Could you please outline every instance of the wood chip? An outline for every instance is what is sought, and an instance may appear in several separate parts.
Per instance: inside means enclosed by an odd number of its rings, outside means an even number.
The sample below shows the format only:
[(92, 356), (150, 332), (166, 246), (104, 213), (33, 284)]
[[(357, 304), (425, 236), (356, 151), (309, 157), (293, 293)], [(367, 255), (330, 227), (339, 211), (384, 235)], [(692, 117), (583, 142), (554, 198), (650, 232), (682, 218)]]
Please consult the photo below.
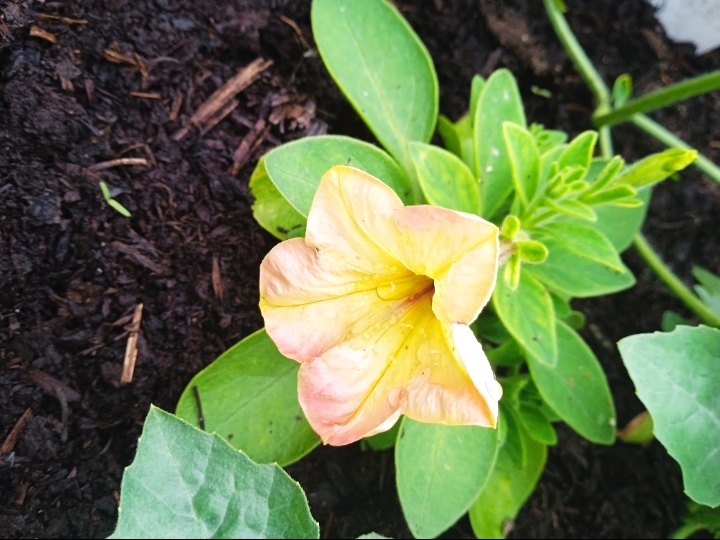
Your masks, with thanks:
[(224, 106), (206, 121), (203, 125), (200, 132), (200, 136), (203, 136), (207, 133), (228, 115), (233, 112), (238, 105), (239, 105), (239, 101), (237, 99), (233, 99)]
[(53, 20), (57, 20), (62, 22), (66, 24), (74, 24), (83, 25), (88, 24), (88, 21), (84, 19), (76, 19), (52, 14), (38, 13), (39, 19)]
[(231, 174), (236, 175), (251, 158), (253, 153), (266, 138), (271, 126), (261, 117), (254, 126), (243, 139), (234, 153), (232, 158), (234, 162), (230, 169)]
[(146, 158), (119, 158), (95, 164), (87, 168), (94, 173), (100, 171), (107, 169), (118, 166), (131, 166), (136, 165), (147, 166), (148, 162)]
[(160, 275), (166, 275), (170, 273), (170, 269), (159, 263), (154, 261), (144, 254), (140, 253), (138, 249), (134, 247), (119, 241), (114, 241), (108, 246), (125, 255), (137, 264), (139, 264)]
[(169, 121), (174, 122), (177, 118), (179, 114), (183, 101), (183, 93), (178, 93), (173, 100), (170, 112), (168, 117)]
[(213, 255), (212, 268), (212, 281), (213, 289), (216, 297), (222, 302), (224, 293), (221, 273), (219, 261), (219, 257), (217, 255)]
[(158, 100), (162, 99), (162, 98), (161, 94), (154, 92), (131, 91), (130, 94), (131, 96), (147, 99), (151, 99)]
[(10, 453), (14, 448), (20, 435), (28, 422), (32, 417), (32, 413), (30, 408), (27, 408), (25, 412), (24, 412), (6, 437), (3, 443), (0, 447), (0, 457)]
[(225, 107), (234, 97), (237, 94), (246, 88), (256, 80), (264, 70), (268, 68), (273, 64), (272, 60), (266, 60), (259, 58), (241, 70), (213, 93), (197, 110), (191, 117), (187, 125), (175, 133), (172, 137), (174, 141), (179, 141), (187, 135), (193, 126), (198, 127), (202, 131), (204, 124), (219, 111)]
[(135, 59), (131, 56), (120, 53), (109, 49), (105, 49), (103, 53), (104, 58), (109, 61), (115, 63), (123, 63), (138, 67)]
[(142, 302), (136, 306), (131, 325), (131, 328), (128, 339), (123, 364), (123, 368), (120, 381), (120, 384), (127, 384), (131, 382), (133, 377), (137, 356), (137, 344), (143, 307)]
[(37, 37), (45, 40), (53, 44), (56, 44), (58, 40), (56, 35), (41, 28), (35, 25), (30, 26), (29, 35), (32, 37)]

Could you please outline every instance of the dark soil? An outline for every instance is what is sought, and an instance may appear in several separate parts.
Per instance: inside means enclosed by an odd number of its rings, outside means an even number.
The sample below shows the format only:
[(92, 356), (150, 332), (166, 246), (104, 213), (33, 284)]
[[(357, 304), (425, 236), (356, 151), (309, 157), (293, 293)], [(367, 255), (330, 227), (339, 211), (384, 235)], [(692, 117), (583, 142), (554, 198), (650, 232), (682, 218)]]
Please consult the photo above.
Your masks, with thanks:
[[(257, 306), (258, 264), (275, 242), (252, 219), (248, 178), (259, 155), (284, 141), (327, 131), (372, 139), (329, 78), (312, 47), (308, 1), (266, 0), (78, 0), (66, 3), (34, 0), (4, 0), (0, 10), (0, 442), (28, 408), (32, 412), (12, 451), (0, 458), (0, 537), (105, 537), (113, 531), (122, 469), (131, 462), (150, 402), (170, 411), (190, 378), (232, 344), (263, 325)], [(441, 80), (441, 111), (454, 119), (465, 111), (471, 76), (505, 66), (517, 75), (531, 120), (576, 133), (590, 127), (591, 97), (556, 40), (538, 1), (520, 0), (500, 2), (435, 0), (397, 3), (431, 51)], [(680, 470), (660, 445), (596, 447), (563, 427), (540, 484), (511, 529), (510, 537), (666, 537), (678, 524), (684, 505)], [(346, 448), (321, 448), (288, 470), (306, 490), (324, 537), (353, 537), (371, 530), (396, 538), (409, 536), (395, 494), (392, 452), (364, 452), (356, 444)], [(570, 1), (569, 21), (608, 82), (625, 71), (632, 74), (638, 94), (720, 66), (720, 51), (696, 58), (690, 46), (669, 43), (644, 1)], [(719, 186), (692, 169), (656, 190), (645, 232), (673, 268), (690, 284), (693, 263), (720, 272)], [(664, 309), (683, 310), (630, 250), (625, 258), (638, 277), (638, 286), (622, 294), (576, 303), (589, 317), (584, 334), (606, 368), (622, 425), (642, 410), (613, 343), (628, 334), (658, 330)], [(720, 162), (720, 101), (716, 92), (658, 113), (657, 118), (715, 161)], [(239, 95), (236, 109), (205, 134), (194, 129), (178, 143), (172, 137), (216, 88), (259, 56), (275, 63)], [(130, 317), (138, 303), (144, 304), (135, 374), (131, 384), (119, 385)], [(661, 147), (629, 126), (614, 129), (616, 150), (631, 161)], [(103, 202), (97, 180), (103, 179), (133, 216), (126, 220)], [(120, 157), (145, 158), (149, 164), (90, 170), (93, 165)], [(56, 44), (30, 35), (32, 24), (57, 36)], [(471, 537), (469, 523), (464, 519), (448, 533), (456, 537)], [(107, 60), (106, 49), (126, 56), (119, 64)], [(532, 93), (533, 85), (552, 91), (550, 100)]]

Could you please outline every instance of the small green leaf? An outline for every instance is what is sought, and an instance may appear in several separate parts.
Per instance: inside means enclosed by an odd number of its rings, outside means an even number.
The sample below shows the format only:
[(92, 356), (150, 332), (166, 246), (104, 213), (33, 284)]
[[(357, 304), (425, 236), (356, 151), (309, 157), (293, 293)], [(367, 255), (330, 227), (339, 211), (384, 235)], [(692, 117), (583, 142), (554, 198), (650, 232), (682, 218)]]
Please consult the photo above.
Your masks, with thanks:
[(471, 426), (449, 426), (438, 424), (420, 423), (405, 417), (402, 424), (395, 451), (397, 484), (399, 497), (404, 514), (413, 535), (418, 538), (434, 538), (451, 526), (467, 511), (487, 481), (495, 462), (498, 449), (498, 430)]
[(515, 192), (520, 201), (521, 209), (527, 207), (537, 194), (539, 185), (539, 155), (534, 138), (527, 129), (506, 121), (503, 125), (503, 135), (510, 162), (510, 166)]
[(701, 284), (695, 286), (695, 291), (706, 306), (720, 317), (720, 278), (712, 273), (698, 266), (694, 266), (692, 271), (694, 276)]
[(409, 145), (411, 158), (414, 164), (419, 182), (424, 195), (428, 202), (433, 205), (473, 214), (477, 214), (480, 208), (479, 189), (477, 182), (471, 170), (457, 157), (451, 153), (436, 146), (414, 142)]
[(558, 166), (561, 171), (564, 167), (579, 166), (586, 169), (589, 167), (598, 135), (596, 131), (587, 131), (582, 133), (572, 140), (558, 160)]
[(617, 436), (621, 441), (632, 444), (645, 444), (654, 439), (653, 429), (654, 427), (652, 418), (647, 411), (643, 411), (632, 419), (625, 427), (618, 431)]
[[(531, 124), (530, 129), (531, 133), (533, 133), (539, 151), (541, 155), (546, 153), (548, 151), (564, 144), (567, 140), (568, 136), (565, 132), (557, 130), (546, 130), (541, 124)], [(557, 155), (559, 156), (562, 152)]]
[(498, 344), (511, 339), (510, 335), (500, 319), (488, 309), (484, 309), (477, 320), (471, 324), (474, 334), (483, 341), (486, 340)]
[(515, 216), (510, 214), (505, 217), (502, 224), (500, 233), (503, 238), (509, 241), (513, 239), (521, 227), (521, 223), (519, 219)]
[(486, 352), (488, 360), (492, 366), (504, 366), (513, 367), (521, 365), (524, 361), (523, 352), (521, 348), (515, 340), (509, 339), (497, 347), (491, 349)]
[(255, 461), (263, 463), (277, 462), (283, 467), (303, 457), (319, 444), (319, 439), (306, 420), (298, 402), (297, 391), (297, 374), (300, 364), (281, 355), (276, 346), (263, 329), (237, 343), (194, 377), (184, 391), (178, 403), (176, 414), (193, 425), (199, 426), (198, 400), (192, 388), (196, 388), (204, 418), (205, 430), (215, 432), (227, 440), (232, 446), (245, 452)]
[(616, 180), (616, 184), (626, 184), (637, 189), (657, 183), (665, 179), (674, 173), (683, 169), (692, 163), (697, 158), (697, 151), (678, 148), (673, 148), (651, 155), (633, 164), (621, 173)]
[(104, 181), (99, 181), (99, 185), (104, 199), (107, 203), (108, 202), (113, 199), (112, 198), (109, 189)]
[(534, 232), (534, 237), (543, 242), (549, 252), (548, 258), (543, 264), (527, 267), (527, 271), (554, 290), (560, 291), (573, 297), (583, 298), (613, 293), (631, 287), (635, 282), (634, 276), (624, 265), (609, 240), (592, 227), (576, 224), (570, 227), (563, 223), (552, 223)]
[(485, 79), (479, 75), (475, 75), (471, 82), (470, 105), (469, 117), (471, 121), (471, 125), (475, 118), (480, 96), (484, 87), (485, 83)]
[(299, 485), (276, 465), (258, 465), (242, 453), (235, 450), (219, 437), (201, 432), (179, 419), (152, 406), (144, 425), (134, 462), (125, 470), (122, 482), (117, 527), (110, 539), (139, 538), (319, 538), (319, 528), (309, 512), (307, 500)]
[[(599, 161), (594, 159), (588, 171), (588, 180), (592, 182), (591, 192), (595, 193), (600, 191), (607, 186), (613, 183), (616, 179), (617, 175), (624, 166), (624, 160), (619, 156), (615, 156), (609, 161), (605, 160)], [(594, 174), (593, 167), (600, 163), (604, 163), (604, 165), (597, 175)], [(591, 174), (592, 176), (592, 180), (590, 180)]]
[(305, 235), (306, 218), (294, 209), (277, 189), (266, 172), (263, 157), (258, 163), (250, 179), (249, 186), (255, 200), (252, 206), (253, 216), (260, 225), (278, 239), (283, 240), (295, 237), (301, 237)]
[(614, 107), (621, 107), (632, 95), (633, 87), (633, 83), (631, 75), (627, 73), (624, 73), (617, 77), (614, 83), (612, 92), (613, 96), (613, 103)]
[(540, 362), (549, 366), (554, 365), (557, 359), (557, 342), (554, 323), (555, 317), (552, 300), (547, 290), (534, 278), (524, 271), (520, 275), (518, 287), (513, 291), (502, 279), (498, 279), (492, 298), (496, 313), (514, 338), (535, 358)]
[(121, 204), (117, 201), (113, 199), (111, 199), (107, 201), (109, 205), (119, 213), (125, 217), (131, 217), (131, 213)]
[(547, 203), (552, 209), (562, 214), (576, 218), (594, 222), (597, 221), (597, 215), (595, 211), (587, 205), (575, 200), (568, 199), (558, 201), (548, 200)]
[(522, 403), (518, 411), (518, 416), (528, 434), (537, 441), (550, 446), (557, 444), (557, 435), (550, 421), (545, 416), (540, 409), (528, 403)]
[(473, 126), (476, 164), (475, 171), (480, 180), (480, 196), (482, 207), (481, 216), (489, 220), (495, 214), (507, 197), (511, 194), (513, 186), (510, 180), (512, 174), (509, 155), (504, 151), (503, 123), (510, 122), (526, 128), (526, 121), (521, 98), (515, 79), (508, 69), (501, 69), (494, 72), (485, 83), (480, 96)]
[(334, 165), (348, 165), (364, 171), (376, 177), (391, 187), (406, 204), (413, 202), (409, 181), (395, 161), (383, 151), (375, 146), (349, 137), (339, 136), (317, 136), (302, 139), (285, 144), (274, 149), (265, 155), (263, 159), (267, 174), (282, 195), (303, 216), (307, 216), (316, 191), (322, 177)]
[(456, 156), (462, 159), (463, 155), (462, 145), (459, 133), (452, 121), (441, 113), (438, 118), (437, 130), (445, 146), (445, 148)]
[(520, 396), (522, 391), (530, 382), (529, 375), (525, 374), (500, 378), (499, 381), (503, 389), (502, 402), (512, 409), (516, 409), (520, 407)]
[(358, 540), (392, 540), (388, 537), (386, 537), (374, 532), (369, 533), (358, 536)]
[[(618, 185), (594, 194), (583, 196), (579, 199), (585, 204), (595, 206), (600, 206), (606, 204), (611, 204), (616, 203), (621, 199), (626, 199), (635, 197), (637, 195), (637, 191), (633, 188), (627, 185)], [(639, 204), (643, 204), (641, 200)]]
[(522, 443), (525, 448), (526, 462), (524, 466), (501, 459), (503, 452), (502, 447), (496, 464), (485, 487), (470, 509), (469, 514), (470, 521), (473, 531), (478, 538), (505, 538), (506, 524), (513, 521), (527, 499), (533, 492), (543, 470), (547, 459), (547, 447), (531, 438), (528, 434), (521, 430)]
[(501, 401), (500, 406), (498, 423), (500, 431), (504, 434), (501, 447), (497, 457), (496, 466), (506, 467), (515, 464), (519, 467), (524, 467), (526, 463), (526, 451), (521, 432), (521, 424), (515, 411)]
[(396, 422), (390, 430), (376, 434), (372, 436), (363, 439), (373, 450), (378, 451), (386, 450), (395, 446), (397, 440), (401, 422)]
[(529, 354), (527, 355), (528, 365), (533, 381), (544, 401), (572, 428), (582, 436), (591, 441), (600, 444), (612, 444), (615, 439), (616, 416), (611, 393), (604, 373), (596, 357), (579, 335), (561, 321), (557, 321), (558, 356), (556, 365), (551, 367)]
[(390, 154), (410, 173), (413, 168), (407, 146), (410, 141), (429, 142), (434, 131), (438, 112), (438, 80), (432, 60), (425, 46), (398, 10), (386, 0), (313, 0), (311, 8), (311, 20), (314, 38), (323, 61), (329, 72), (349, 101)]
[(543, 152), (540, 157), (540, 181), (542, 185), (545, 185), (546, 180), (551, 176), (555, 175), (559, 170), (557, 167), (557, 162), (567, 147), (567, 145), (561, 144), (562, 145), (557, 145)]
[(703, 326), (693, 327), (679, 326), (672, 332), (634, 335), (621, 340), (618, 344), (621, 355), (636, 388), (637, 394), (653, 418), (655, 436), (681, 465), (686, 493), (696, 502), (714, 507), (720, 504), (720, 403), (718, 391), (720, 387), (720, 330)]
[(606, 205), (596, 208), (597, 221), (595, 227), (598, 231), (602, 233), (609, 239), (619, 252), (622, 252), (632, 244), (634, 236), (639, 232), (644, 221), (647, 211), (647, 205), (649, 201), (651, 192), (649, 188), (644, 188), (638, 191), (638, 198), (643, 201), (643, 205), (635, 208), (624, 208)]
[(534, 240), (525, 240), (516, 243), (519, 256), (523, 261), (532, 264), (537, 264), (542, 263), (548, 258), (548, 248), (541, 242)]
[(663, 312), (661, 323), (661, 330), (664, 332), (670, 332), (678, 326), (684, 325), (685, 326), (691, 326), (691, 323), (684, 317), (676, 312), (669, 310)]

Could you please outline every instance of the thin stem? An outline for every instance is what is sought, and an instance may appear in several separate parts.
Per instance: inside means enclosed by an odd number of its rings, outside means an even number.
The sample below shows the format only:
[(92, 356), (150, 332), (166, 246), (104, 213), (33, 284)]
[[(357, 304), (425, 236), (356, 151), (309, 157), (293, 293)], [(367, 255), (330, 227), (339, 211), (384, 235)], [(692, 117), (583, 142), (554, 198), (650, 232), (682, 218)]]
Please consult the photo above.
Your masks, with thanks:
[(720, 328), (720, 318), (696, 297), (691, 291), (670, 269), (660, 258), (641, 234), (637, 234), (634, 238), (634, 245), (640, 255), (651, 269), (655, 272), (659, 279), (665, 283), (668, 287), (703, 323), (716, 328)]
[(563, 46), (598, 102), (598, 112), (604, 112), (609, 109), (610, 99), (610, 91), (577, 40), (555, 0), (543, 0), (548, 17), (557, 35)]
[[(667, 146), (670, 147), (676, 147), (688, 149), (692, 149), (692, 147), (661, 125), (644, 115), (638, 114), (629, 120), (635, 125)], [(693, 164), (715, 181), (720, 183), (720, 168), (709, 159), (700, 153)]]
[(606, 159), (612, 159), (614, 154), (611, 133), (610, 127), (604, 126), (599, 129), (599, 138), (601, 153), (602, 157)]
[(720, 89), (720, 70), (680, 82), (630, 101), (619, 107), (607, 112), (596, 112), (593, 117), (594, 124), (598, 127), (615, 125), (627, 121), (635, 114), (648, 112), (709, 92)]

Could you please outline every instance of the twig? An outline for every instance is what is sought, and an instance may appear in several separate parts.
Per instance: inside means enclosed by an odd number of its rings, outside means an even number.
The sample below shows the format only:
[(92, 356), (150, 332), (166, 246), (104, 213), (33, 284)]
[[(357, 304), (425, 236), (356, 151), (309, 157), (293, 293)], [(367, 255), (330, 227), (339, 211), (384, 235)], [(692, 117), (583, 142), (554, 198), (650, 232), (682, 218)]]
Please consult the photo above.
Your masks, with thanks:
[(212, 283), (214, 292), (216, 297), (221, 301), (223, 300), (223, 287), (219, 259), (218, 255), (213, 255), (212, 264)]
[(103, 53), (104, 58), (109, 61), (115, 63), (123, 63), (131, 65), (137, 67), (137, 61), (131, 56), (126, 55), (109, 49), (105, 49)]
[(152, 99), (157, 100), (162, 99), (162, 95), (156, 92), (149, 92), (131, 91), (130, 94), (131, 95), (135, 97), (146, 99)]
[(217, 112), (223, 108), (238, 93), (247, 87), (259, 77), (262, 72), (273, 64), (272, 60), (266, 60), (259, 58), (241, 70), (213, 93), (197, 110), (189, 120), (188, 125), (176, 132), (172, 137), (174, 141), (179, 141), (188, 134), (192, 126), (194, 126), (202, 129), (202, 125)]
[(201, 430), (205, 432), (205, 421), (199, 391), (195, 384), (192, 388), (198, 412), (198, 424)]
[(56, 35), (32, 24), (29, 31), (29, 35), (32, 37), (37, 37), (45, 40), (53, 44), (56, 44), (58, 40)]
[(75, 19), (67, 17), (52, 14), (40, 13), (38, 15), (40, 19), (57, 20), (61, 21), (66, 24), (74, 24), (83, 25), (88, 24), (88, 21), (84, 19)]
[(133, 377), (137, 356), (137, 344), (142, 314), (143, 304), (141, 303), (136, 306), (131, 325), (131, 328), (127, 343), (120, 384), (126, 384), (131, 382)]
[(280, 15), (280, 20), (290, 26), (294, 30), (297, 35), (303, 46), (306, 50), (311, 49), (311, 47), (305, 38), (302, 31), (299, 27), (296, 22), (289, 18), (283, 15)]
[(0, 457), (10, 453), (13, 449), (22, 431), (27, 423), (32, 417), (32, 413), (30, 408), (27, 408), (6, 437), (0, 449)]
[(148, 162), (146, 158), (119, 158), (95, 164), (87, 168), (94, 173), (100, 171), (110, 168), (118, 166), (123, 166), (138, 165), (147, 166)]

